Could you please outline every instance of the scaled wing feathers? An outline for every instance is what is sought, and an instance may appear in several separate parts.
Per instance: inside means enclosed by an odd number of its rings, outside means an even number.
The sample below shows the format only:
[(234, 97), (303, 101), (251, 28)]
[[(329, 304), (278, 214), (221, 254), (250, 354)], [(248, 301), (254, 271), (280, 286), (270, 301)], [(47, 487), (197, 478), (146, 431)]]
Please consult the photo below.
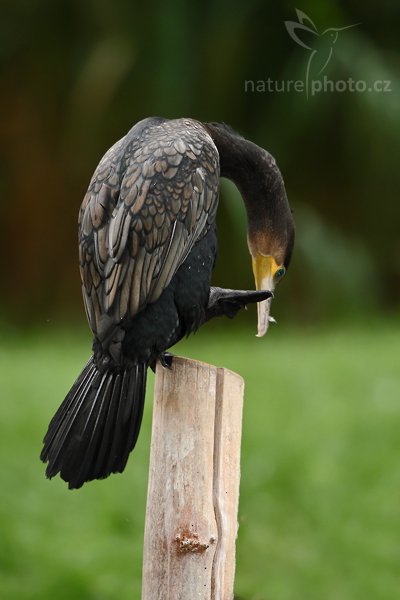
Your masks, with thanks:
[[(135, 128), (124, 138), (109, 150), (98, 166), (81, 207), (79, 223), (80, 229), (80, 265), (85, 306), (90, 325), (94, 333), (100, 337), (103, 329), (109, 329), (110, 317), (115, 326), (125, 318), (131, 319), (148, 304), (158, 299), (197, 241), (205, 235), (214, 222), (218, 199), (219, 174), (218, 153), (207, 133), (193, 120), (166, 121), (147, 130), (139, 136), (134, 136)], [(179, 135), (174, 129), (180, 124)]]

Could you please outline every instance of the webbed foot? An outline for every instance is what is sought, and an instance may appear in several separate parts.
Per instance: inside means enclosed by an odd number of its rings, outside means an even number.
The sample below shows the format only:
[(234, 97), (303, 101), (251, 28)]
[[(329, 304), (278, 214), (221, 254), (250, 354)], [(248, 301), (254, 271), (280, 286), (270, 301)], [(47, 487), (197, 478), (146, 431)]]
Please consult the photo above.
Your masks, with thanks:
[(239, 310), (246, 307), (250, 303), (256, 303), (267, 299), (273, 297), (273, 293), (268, 290), (251, 291), (247, 290), (237, 290), (225, 289), (217, 287), (211, 287), (208, 306), (206, 310), (206, 321), (216, 316), (224, 315), (230, 318), (234, 318)]

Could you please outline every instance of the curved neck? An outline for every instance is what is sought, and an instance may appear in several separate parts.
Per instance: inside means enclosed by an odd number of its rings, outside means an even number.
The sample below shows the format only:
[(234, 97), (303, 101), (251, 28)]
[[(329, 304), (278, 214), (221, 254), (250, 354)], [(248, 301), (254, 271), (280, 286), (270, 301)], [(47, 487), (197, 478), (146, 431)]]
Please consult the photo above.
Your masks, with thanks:
[(285, 227), (290, 210), (282, 177), (280, 172), (272, 155), (252, 142), (241, 137), (226, 125), (215, 123), (204, 123), (203, 125), (211, 136), (219, 152), (221, 177), (226, 177), (233, 181), (240, 191), (244, 201), (248, 217), (248, 226), (250, 236), (261, 230), (269, 230), (273, 233)]
[(255, 181), (251, 174), (252, 173), (260, 175), (263, 172), (264, 160), (266, 152), (255, 144), (243, 138), (227, 126), (216, 123), (205, 123), (204, 125), (208, 132), (211, 136), (218, 150), (220, 158), (220, 162), (221, 176), (232, 180), (239, 188), (250, 188)]

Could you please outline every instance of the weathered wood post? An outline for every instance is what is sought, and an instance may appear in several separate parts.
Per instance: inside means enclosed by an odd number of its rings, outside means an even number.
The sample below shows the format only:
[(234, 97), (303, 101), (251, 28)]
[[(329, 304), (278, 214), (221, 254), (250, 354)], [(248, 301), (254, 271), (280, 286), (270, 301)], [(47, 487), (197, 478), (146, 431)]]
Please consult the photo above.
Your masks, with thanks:
[(244, 383), (240, 376), (228, 370), (191, 360), (175, 357), (171, 371), (157, 365), (154, 399), (151, 450), (144, 546), (142, 600), (231, 600), (233, 596), (240, 470), (240, 447)]

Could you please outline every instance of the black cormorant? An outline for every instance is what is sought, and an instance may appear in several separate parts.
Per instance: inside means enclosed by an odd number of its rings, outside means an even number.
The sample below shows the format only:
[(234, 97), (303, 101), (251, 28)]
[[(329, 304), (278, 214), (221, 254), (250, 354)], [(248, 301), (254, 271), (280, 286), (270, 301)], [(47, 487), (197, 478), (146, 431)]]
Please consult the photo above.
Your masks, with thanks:
[[(191, 119), (148, 118), (138, 123), (104, 155), (93, 176), (81, 207), (79, 217), (79, 249), (83, 296), (88, 320), (93, 334), (93, 354), (50, 423), (40, 458), (47, 464), (46, 475), (51, 478), (58, 473), (73, 488), (79, 488), (87, 481), (106, 477), (113, 472), (122, 472), (137, 439), (142, 419), (147, 369), (159, 360), (166, 366), (170, 360), (167, 349), (212, 317), (225, 314), (230, 317), (249, 302), (258, 302), (258, 336), (264, 335), (271, 319), (269, 311), (273, 289), (289, 266), (294, 240), (294, 225), (282, 178), (274, 159), (268, 152), (242, 137), (224, 124), (199, 122)], [(241, 192), (248, 216), (248, 240), (257, 290), (252, 292), (221, 289), (209, 286), (217, 249), (216, 220), (220, 176), (230, 178)]]

